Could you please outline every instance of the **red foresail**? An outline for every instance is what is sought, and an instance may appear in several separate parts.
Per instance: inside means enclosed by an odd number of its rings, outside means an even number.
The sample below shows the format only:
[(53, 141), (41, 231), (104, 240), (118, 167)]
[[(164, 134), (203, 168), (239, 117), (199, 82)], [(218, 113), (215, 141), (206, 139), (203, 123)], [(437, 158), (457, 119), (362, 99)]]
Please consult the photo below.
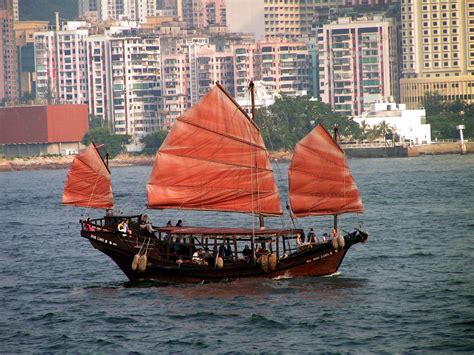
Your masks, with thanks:
[(289, 170), (289, 193), (292, 212), (297, 218), (312, 215), (336, 215), (344, 213), (356, 213), (363, 212), (363, 207), (356, 184), (353, 178), (342, 150), (323, 126), (319, 124), (307, 135), (297, 143)]
[(197, 104), (187, 111), (177, 120), (157, 154), (151, 176), (147, 185), (148, 207), (158, 209), (165, 208), (228, 211), (260, 214), (265, 215), (282, 215), (279, 196), (269, 159), (263, 140), (257, 127), (239, 107), (220, 87), (216, 86)]
[(108, 209), (113, 208), (114, 203), (112, 191), (110, 174), (108, 170), (94, 145), (90, 144), (87, 148), (79, 153), (74, 159), (68, 173), (61, 204), (79, 206), (90, 208), (101, 208)]

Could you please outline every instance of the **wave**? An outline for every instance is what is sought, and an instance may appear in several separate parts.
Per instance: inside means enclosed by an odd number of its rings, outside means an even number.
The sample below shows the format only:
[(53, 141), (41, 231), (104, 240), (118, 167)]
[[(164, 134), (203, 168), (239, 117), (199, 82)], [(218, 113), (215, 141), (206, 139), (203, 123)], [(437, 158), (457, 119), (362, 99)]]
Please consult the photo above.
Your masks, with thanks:
[(234, 313), (223, 312), (223, 313), (208, 311), (199, 311), (194, 313), (180, 314), (175, 314), (167, 315), (168, 318), (175, 320), (187, 320), (192, 319), (193, 321), (200, 320), (208, 320), (221, 317), (230, 318), (234, 317), (235, 318), (241, 317), (241, 315)]
[(287, 322), (283, 323), (266, 317), (262, 315), (252, 313), (250, 317), (243, 322), (250, 325), (254, 328), (259, 329), (259, 327), (277, 329), (286, 329), (288, 326)]
[(341, 273), (342, 272), (338, 271), (332, 274), (323, 276), (324, 277), (328, 278), (329, 277), (333, 277), (341, 275)]

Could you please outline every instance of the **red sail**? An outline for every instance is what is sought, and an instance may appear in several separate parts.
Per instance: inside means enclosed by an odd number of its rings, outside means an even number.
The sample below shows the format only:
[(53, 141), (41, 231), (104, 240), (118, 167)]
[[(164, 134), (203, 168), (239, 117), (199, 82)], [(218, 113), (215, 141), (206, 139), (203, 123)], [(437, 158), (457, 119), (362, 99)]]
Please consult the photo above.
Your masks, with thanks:
[(148, 207), (158, 209), (166, 208), (226, 211), (272, 215), (282, 215), (279, 195), (266, 149), (258, 128), (229, 96), (217, 85), (197, 104), (187, 111), (177, 120), (157, 154), (151, 176), (147, 185)]
[(342, 150), (323, 126), (319, 124), (307, 135), (297, 143), (289, 170), (289, 189), (291, 208), (295, 217), (302, 217), (312, 215), (336, 215), (344, 213), (356, 213), (363, 212), (363, 207), (356, 184), (352, 176)]
[(79, 206), (90, 208), (101, 208), (108, 209), (113, 208), (114, 203), (113, 199), (110, 174), (102, 159), (92, 143), (87, 148), (79, 153), (74, 159), (68, 173), (61, 204)]

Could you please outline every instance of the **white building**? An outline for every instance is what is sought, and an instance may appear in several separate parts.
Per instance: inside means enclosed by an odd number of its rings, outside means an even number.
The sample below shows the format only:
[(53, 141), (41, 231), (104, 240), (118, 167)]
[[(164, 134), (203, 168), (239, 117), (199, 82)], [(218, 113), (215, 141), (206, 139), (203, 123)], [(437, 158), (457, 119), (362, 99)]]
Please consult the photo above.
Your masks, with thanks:
[(89, 113), (99, 118), (108, 122), (110, 128), (113, 129), (113, 104), (114, 100), (113, 93), (113, 84), (112, 69), (111, 52), (110, 37), (102, 35), (94, 35), (88, 37), (85, 41), (86, 46), (88, 78), (88, 97)]
[(140, 22), (144, 22), (147, 16), (155, 16), (157, 13), (157, 0), (79, 0), (79, 14), (80, 16), (92, 11), (97, 13), (98, 21), (117, 20), (126, 19), (131, 20), (135, 20)]
[[(255, 89), (255, 105), (256, 109), (267, 107), (273, 105), (275, 102), (275, 97), (278, 96), (269, 84), (265, 82), (261, 81), (254, 81)], [(235, 99), (238, 104), (251, 116), (251, 98), (250, 91), (246, 90), (245, 94), (239, 94)]]
[(392, 132), (400, 137), (401, 142), (409, 141), (415, 144), (431, 144), (431, 129), (430, 124), (425, 124), (426, 118), (426, 113), (425, 109), (411, 110), (406, 109), (406, 105), (404, 104), (389, 103), (385, 102), (373, 103), (370, 110), (363, 113), (362, 115), (354, 117), (354, 120), (360, 125), (364, 123), (369, 127), (374, 127), (385, 121), (388, 126), (392, 128)]
[(88, 36), (88, 29), (83, 29), (86, 23), (80, 22), (69, 22), (64, 29), (57, 32), (52, 31), (38, 32), (34, 34), (34, 41), (35, 69), (37, 77), (37, 94), (38, 98), (45, 98), (54, 99), (59, 103), (78, 104), (82, 104), (87, 102), (87, 76), (85, 46), (85, 40)]
[(115, 37), (110, 39), (111, 50), (114, 123), (114, 132), (118, 134), (130, 134), (136, 141), (140, 137), (159, 129), (162, 125), (159, 114), (162, 108), (161, 97), (161, 69), (160, 38), (156, 35), (145, 34), (147, 35), (134, 35)]

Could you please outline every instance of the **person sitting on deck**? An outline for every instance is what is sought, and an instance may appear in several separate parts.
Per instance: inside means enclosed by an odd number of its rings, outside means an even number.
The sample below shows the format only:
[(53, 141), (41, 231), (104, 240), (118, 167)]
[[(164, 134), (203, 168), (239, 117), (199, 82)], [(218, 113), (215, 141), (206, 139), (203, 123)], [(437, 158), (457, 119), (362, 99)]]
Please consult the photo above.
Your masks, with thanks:
[(315, 233), (313, 228), (310, 228), (310, 232), (308, 234), (308, 239), (309, 243), (316, 244), (314, 243), (319, 243), (319, 240)]
[(264, 245), (263, 245), (257, 249), (256, 252), (256, 257), (259, 258), (260, 256), (269, 254), (269, 251), (266, 249)]
[(324, 243), (328, 241), (328, 234), (326, 233), (324, 233), (322, 237), (322, 242)]
[(140, 230), (146, 231), (148, 234), (153, 235), (155, 231), (152, 226), (152, 223), (149, 221), (148, 216), (147, 214), (144, 214), (139, 217), (139, 222)]
[(225, 260), (226, 259), (232, 259), (232, 251), (230, 247), (230, 245), (229, 245), (225, 248), (223, 256)]
[(205, 265), (207, 265), (212, 262), (213, 262), (214, 259), (211, 253), (210, 252), (208, 247), (206, 246), (202, 255), (202, 257), (205, 263)]
[(119, 223), (117, 227), (118, 231), (126, 235), (131, 235), (132, 233), (130, 229), (129, 230), (128, 221), (126, 218)]
[(203, 254), (201, 249), (198, 249), (193, 253), (192, 258), (193, 263), (200, 265), (205, 265), (207, 264), (203, 258)]
[(171, 220), (169, 220), (166, 225), (166, 227), (172, 227), (172, 225)]
[(92, 226), (90, 218), (87, 218), (85, 222), (84, 223), (84, 227), (85, 231), (95, 231), (95, 227), (93, 226)]
[(296, 234), (296, 243), (298, 247), (302, 246), (303, 244), (302, 237), (301, 239), (301, 234), (297, 233), (299, 234)]
[(244, 250), (243, 248), (242, 254), (246, 263), (250, 263), (252, 259), (252, 254), (253, 254), (251, 249), (250, 249), (248, 245), (245, 245)]
[(219, 246), (218, 251), (218, 256), (222, 257), (223, 259), (226, 253), (226, 249), (227, 249), (224, 243), (224, 242)]
[(183, 225), (183, 223), (181, 219), (180, 218), (176, 224), (176, 227), (182, 227)]

